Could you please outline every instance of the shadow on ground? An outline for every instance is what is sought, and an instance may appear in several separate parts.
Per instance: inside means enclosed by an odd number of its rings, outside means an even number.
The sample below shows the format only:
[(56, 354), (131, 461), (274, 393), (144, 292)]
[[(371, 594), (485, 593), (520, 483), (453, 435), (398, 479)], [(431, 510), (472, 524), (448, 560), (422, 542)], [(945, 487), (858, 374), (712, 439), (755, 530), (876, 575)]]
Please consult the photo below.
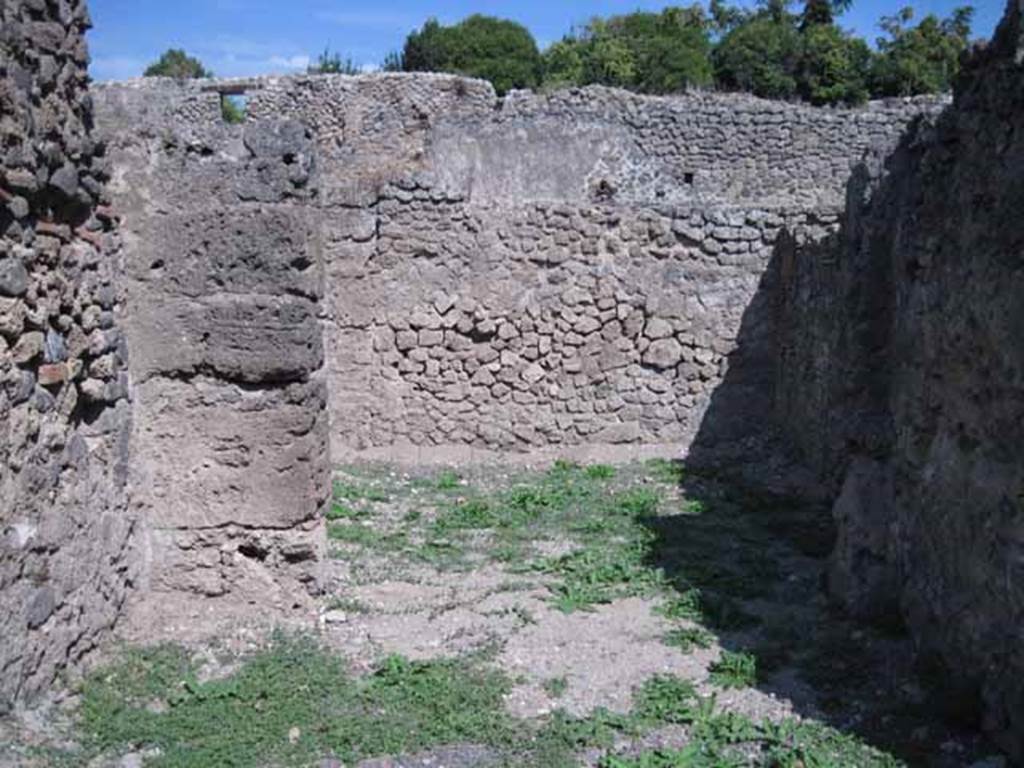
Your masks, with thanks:
[[(851, 372), (840, 394), (844, 415), (792, 400), (809, 392), (826, 393), (828, 371), (815, 370), (804, 352), (787, 347), (789, 340), (806, 337), (806, 343), (836, 343), (789, 306), (784, 312), (785, 291), (814, 291), (815, 285), (792, 283), (795, 258), (819, 260), (804, 280), (826, 280), (839, 244), (837, 234), (800, 245), (791, 233), (783, 231), (744, 318), (723, 382), (715, 389), (681, 473), (685, 497), (695, 501), (692, 514), (651, 518), (646, 522), (655, 535), (650, 564), (661, 568), (681, 595), (698, 596), (704, 623), (716, 632), (724, 649), (757, 656), (759, 690), (792, 700), (798, 714), (819, 719), (898, 756), (915, 766), (962, 766), (998, 751), (981, 734), (976, 702), (944, 692), (939, 674), (916, 662), (911, 639), (892, 612), (872, 626), (850, 620), (826, 596), (825, 577), (836, 534), (831, 518), (829, 477), (836, 474), (830, 464), (839, 453), (829, 444), (830, 420), (845, 418), (868, 424), (873, 393), (870, 373)], [(875, 315), (870, 306), (857, 308), (865, 328), (831, 328), (849, 343), (869, 345)], [(815, 377), (815, 385), (788, 392), (786, 383), (795, 377)], [(813, 423), (785, 423), (792, 413), (812, 414)], [(805, 370), (783, 370), (787, 365), (805, 365)]]

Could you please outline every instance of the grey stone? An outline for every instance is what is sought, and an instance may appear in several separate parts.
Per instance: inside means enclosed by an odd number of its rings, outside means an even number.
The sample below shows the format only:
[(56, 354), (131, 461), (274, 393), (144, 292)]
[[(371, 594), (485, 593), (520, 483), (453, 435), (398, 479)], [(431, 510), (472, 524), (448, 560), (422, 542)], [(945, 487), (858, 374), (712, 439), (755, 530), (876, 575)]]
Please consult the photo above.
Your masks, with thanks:
[(643, 354), (642, 358), (644, 363), (659, 369), (667, 369), (676, 366), (682, 359), (682, 346), (673, 338), (666, 338), (652, 342)]
[(56, 596), (51, 586), (47, 585), (35, 590), (28, 602), (26, 613), (26, 621), (29, 629), (35, 629), (43, 625), (53, 613), (56, 607)]
[(29, 283), (29, 275), (22, 261), (15, 257), (0, 257), (0, 296), (15, 297), (21, 296), (27, 291)]
[(78, 190), (79, 184), (79, 175), (77, 169), (72, 165), (69, 162), (53, 172), (49, 180), (49, 185), (59, 191), (65, 196), (69, 198), (74, 197)]

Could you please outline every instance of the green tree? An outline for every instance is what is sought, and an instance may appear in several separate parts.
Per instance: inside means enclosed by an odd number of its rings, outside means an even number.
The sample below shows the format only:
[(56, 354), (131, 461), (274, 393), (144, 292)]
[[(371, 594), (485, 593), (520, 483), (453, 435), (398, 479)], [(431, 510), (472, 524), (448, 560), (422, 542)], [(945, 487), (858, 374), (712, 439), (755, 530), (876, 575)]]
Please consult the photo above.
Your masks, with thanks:
[(726, 34), (713, 52), (713, 61), (716, 81), (721, 89), (744, 91), (766, 98), (789, 99), (797, 94), (797, 73), (801, 51), (801, 42), (794, 18), (783, 9), (768, 8), (750, 17)]
[(361, 71), (351, 58), (342, 59), (340, 54), (335, 52), (331, 52), (329, 48), (325, 48), (314, 63), (307, 67), (308, 74), (341, 74), (352, 75), (359, 74)]
[(852, 0), (806, 0), (801, 18), (801, 31), (805, 31), (814, 26), (828, 26), (834, 24), (835, 16), (839, 15), (849, 9), (852, 4)]
[(714, 33), (719, 36), (727, 34), (749, 18), (749, 14), (745, 10), (730, 5), (724, 0), (710, 0), (708, 12), (710, 19), (709, 26)]
[(634, 52), (624, 40), (616, 34), (606, 19), (593, 18), (578, 35), (575, 42), (582, 61), (580, 85), (595, 84), (626, 88), (635, 88), (638, 64)]
[(386, 55), (380, 69), (385, 72), (400, 72), (404, 70), (404, 62), (402, 54), (396, 51), (391, 51)]
[(699, 5), (687, 7), (668, 7), (659, 13), (637, 12), (605, 19), (595, 18), (577, 32), (550, 47), (545, 53), (546, 81), (551, 83), (598, 84), (628, 88), (650, 93), (668, 93), (681, 91), (690, 86), (710, 84), (712, 77), (709, 33), (712, 27)]
[(650, 93), (669, 93), (681, 91), (692, 85), (704, 85), (711, 82), (710, 44), (707, 21), (701, 8), (697, 5), (688, 7), (670, 7), (657, 14), (638, 12), (610, 19), (608, 25), (613, 36), (623, 42), (630, 49), (636, 62), (636, 86), (639, 91)]
[(567, 37), (550, 45), (543, 53), (543, 82), (545, 86), (554, 87), (577, 86), (583, 84), (583, 67), (584, 63), (581, 43), (571, 37)]
[(213, 76), (212, 72), (206, 69), (198, 59), (187, 55), (183, 49), (167, 49), (157, 61), (147, 67), (143, 75), (147, 77), (170, 77), (180, 79), (208, 78)]
[(949, 91), (959, 70), (960, 56), (968, 44), (974, 8), (965, 6), (955, 9), (950, 17), (942, 20), (929, 13), (917, 26), (907, 26), (913, 18), (913, 10), (907, 6), (893, 16), (883, 17), (879, 25), (887, 36), (877, 39), (878, 53), (871, 74), (871, 88), (874, 96), (906, 96)]
[(525, 27), (514, 21), (479, 15), (471, 16), (452, 26), (443, 26), (431, 18), (422, 28), (408, 36), (402, 54), (404, 70), (409, 71), (451, 72), (489, 80), (500, 95), (514, 88), (531, 88), (539, 85), (542, 71), (542, 59), (533, 37)]
[(868, 96), (868, 79), (872, 54), (866, 43), (861, 39), (845, 34), (833, 24), (819, 24), (808, 28), (802, 35), (800, 59), (797, 75), (798, 91), (802, 98), (816, 105), (841, 103), (856, 104), (865, 101)]

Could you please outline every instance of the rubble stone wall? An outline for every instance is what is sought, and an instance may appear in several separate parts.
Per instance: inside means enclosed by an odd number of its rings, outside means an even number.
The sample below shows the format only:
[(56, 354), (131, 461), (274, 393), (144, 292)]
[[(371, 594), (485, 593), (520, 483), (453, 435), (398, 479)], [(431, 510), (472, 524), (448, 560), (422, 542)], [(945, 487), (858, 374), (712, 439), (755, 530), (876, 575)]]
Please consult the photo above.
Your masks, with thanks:
[[(689, 443), (713, 391), (730, 367), (771, 387), (771, 311), (757, 293), (780, 230), (815, 239), (836, 226), (845, 178), (870, 145), (892, 146), (912, 116), (941, 107), (938, 99), (876, 103), (857, 110), (822, 110), (741, 96), (701, 94), (656, 99), (598, 87), (550, 94), (514, 93), (499, 101), (486, 83), (439, 75), (391, 75), (367, 77), (324, 76), (257, 80), (248, 84), (250, 120), (286, 115), (312, 126), (318, 147), (327, 307), (325, 334), (334, 456), (385, 455), (394, 446), (519, 450), (590, 444)], [(763, 314), (763, 324), (740, 345), (737, 336), (744, 311)]]
[(937, 661), (956, 701), (975, 704), (985, 726), (1017, 760), (1024, 760), (1024, 385), (1024, 217), (1024, 75), (1020, 0), (1013, 0), (992, 44), (968, 57), (951, 107), (940, 116), (915, 123), (894, 153), (876, 153), (851, 181), (846, 223), (840, 236), (809, 248), (790, 247), (781, 257), (779, 417), (805, 458), (834, 489), (839, 538), (829, 577), (829, 589), (849, 610), (864, 616), (888, 612), (901, 614), (926, 656)]
[(118, 279), (119, 245), (102, 188), (108, 169), (103, 147), (91, 135), (92, 111), (86, 76), (87, 55), (83, 35), (90, 21), (83, 1), (4, 0), (0, 5), (0, 713), (19, 699), (46, 690), (61, 669), (82, 659), (108, 633), (120, 613), (138, 572), (133, 544), (136, 524), (126, 502), (129, 414), (125, 339), (121, 332), (122, 288)]

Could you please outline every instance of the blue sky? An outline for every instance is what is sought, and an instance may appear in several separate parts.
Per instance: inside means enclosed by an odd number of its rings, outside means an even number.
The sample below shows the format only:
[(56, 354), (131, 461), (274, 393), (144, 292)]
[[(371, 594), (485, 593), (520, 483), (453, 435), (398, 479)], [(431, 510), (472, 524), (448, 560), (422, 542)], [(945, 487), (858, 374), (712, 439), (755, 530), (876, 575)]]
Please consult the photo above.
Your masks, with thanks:
[[(591, 2), (561, 2), (554, 0), (438, 0), (428, 3), (417, 0), (390, 0), (377, 3), (360, 0), (162, 0), (90, 0), (94, 28), (89, 35), (93, 77), (102, 80), (135, 77), (167, 47), (180, 47), (197, 56), (219, 76), (243, 76), (300, 71), (327, 46), (368, 69), (380, 63), (388, 51), (400, 48), (406, 35), (431, 15), (448, 24), (475, 12), (512, 18), (526, 25), (542, 46), (560, 38), (569, 29), (595, 15), (609, 15), (640, 9), (656, 10), (672, 2), (640, 0), (598, 0)], [(929, 12), (944, 16), (966, 0), (854, 0), (853, 8), (841, 18), (842, 25), (874, 41), (879, 18), (906, 4), (913, 6), (919, 18)], [(1003, 0), (975, 0), (975, 35), (989, 37), (1004, 8)]]

